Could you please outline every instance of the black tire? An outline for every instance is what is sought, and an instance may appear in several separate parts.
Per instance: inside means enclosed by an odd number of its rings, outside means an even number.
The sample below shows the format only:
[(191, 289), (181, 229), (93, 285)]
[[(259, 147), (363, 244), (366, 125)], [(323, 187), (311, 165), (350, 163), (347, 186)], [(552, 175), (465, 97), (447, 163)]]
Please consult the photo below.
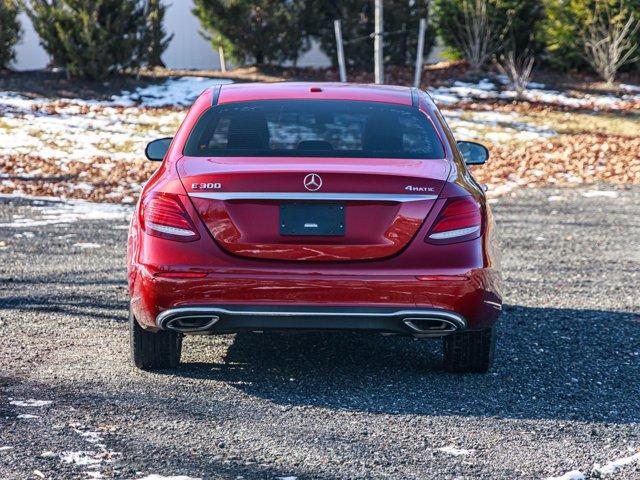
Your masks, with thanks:
[(174, 332), (167, 331), (151, 332), (144, 330), (138, 323), (130, 311), (129, 318), (130, 348), (132, 361), (133, 365), (143, 370), (169, 369), (175, 368), (179, 365), (180, 361), (182, 342), (182, 336)]
[(459, 332), (447, 336), (443, 338), (444, 364), (446, 369), (453, 372), (466, 373), (484, 373), (490, 370), (493, 363), (495, 344), (495, 335), (494, 328), (489, 328), (481, 330)]

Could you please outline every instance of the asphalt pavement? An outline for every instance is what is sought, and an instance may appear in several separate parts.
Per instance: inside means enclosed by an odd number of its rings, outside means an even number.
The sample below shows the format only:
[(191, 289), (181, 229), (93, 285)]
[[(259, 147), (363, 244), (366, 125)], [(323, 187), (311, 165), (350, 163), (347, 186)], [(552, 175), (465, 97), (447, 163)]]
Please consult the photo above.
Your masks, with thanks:
[(312, 479), (507, 479), (580, 478), (640, 479), (640, 188), (599, 187), (567, 189), (522, 189), (492, 204), (501, 234), (506, 308), (498, 329), (497, 359), (492, 373), (481, 375), (449, 374), (441, 366), (441, 342), (366, 334), (249, 334), (186, 338), (181, 368), (157, 373), (138, 372), (129, 362), (124, 254), (129, 210), (16, 198), (0, 197), (0, 479), (53, 478), (92, 478)]

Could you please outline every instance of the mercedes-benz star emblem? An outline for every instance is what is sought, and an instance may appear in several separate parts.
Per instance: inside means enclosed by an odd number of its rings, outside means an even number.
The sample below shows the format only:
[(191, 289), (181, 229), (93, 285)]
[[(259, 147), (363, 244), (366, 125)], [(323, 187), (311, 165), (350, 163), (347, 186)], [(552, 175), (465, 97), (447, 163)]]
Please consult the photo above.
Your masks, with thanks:
[(310, 191), (316, 191), (320, 189), (322, 185), (322, 180), (319, 175), (314, 173), (309, 173), (311, 174), (306, 175), (304, 179), (303, 183), (306, 189)]

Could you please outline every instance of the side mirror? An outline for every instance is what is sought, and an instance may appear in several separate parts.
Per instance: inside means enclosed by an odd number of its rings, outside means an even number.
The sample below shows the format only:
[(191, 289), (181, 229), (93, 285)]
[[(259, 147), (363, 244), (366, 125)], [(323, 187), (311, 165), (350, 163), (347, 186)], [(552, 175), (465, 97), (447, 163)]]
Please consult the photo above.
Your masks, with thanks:
[(154, 140), (147, 144), (145, 151), (145, 155), (149, 160), (154, 161), (162, 161), (172, 141), (172, 137), (168, 137)]
[(480, 165), (485, 163), (489, 157), (489, 152), (487, 148), (479, 143), (467, 141), (458, 141), (457, 144), (460, 152), (464, 160), (467, 165)]

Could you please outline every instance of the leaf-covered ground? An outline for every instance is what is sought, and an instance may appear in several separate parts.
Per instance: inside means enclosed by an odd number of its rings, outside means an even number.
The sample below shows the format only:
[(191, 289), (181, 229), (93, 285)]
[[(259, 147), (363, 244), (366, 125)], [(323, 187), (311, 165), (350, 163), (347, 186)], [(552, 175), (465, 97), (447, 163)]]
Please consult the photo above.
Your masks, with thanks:
[[(168, 77), (122, 82), (91, 89), (65, 81), (40, 81), (37, 88), (29, 89), (9, 75), (0, 79), (0, 193), (78, 198), (119, 203), (132, 203), (144, 182), (158, 165), (144, 160), (144, 145), (153, 138), (173, 135), (184, 116), (187, 106), (206, 86), (231, 80), (192, 76)], [(593, 87), (569, 88), (549, 87), (539, 82), (531, 83), (522, 100), (517, 100), (499, 76), (464, 81), (432, 75), (433, 84), (427, 86), (458, 138), (483, 142), (491, 149), (491, 160), (486, 166), (472, 168), (478, 181), (488, 184), (490, 194), (499, 195), (521, 186), (570, 185), (609, 182), (617, 184), (640, 184), (640, 87), (622, 83), (614, 90), (606, 91)], [(282, 77), (266, 76), (258, 79), (275, 80)]]

